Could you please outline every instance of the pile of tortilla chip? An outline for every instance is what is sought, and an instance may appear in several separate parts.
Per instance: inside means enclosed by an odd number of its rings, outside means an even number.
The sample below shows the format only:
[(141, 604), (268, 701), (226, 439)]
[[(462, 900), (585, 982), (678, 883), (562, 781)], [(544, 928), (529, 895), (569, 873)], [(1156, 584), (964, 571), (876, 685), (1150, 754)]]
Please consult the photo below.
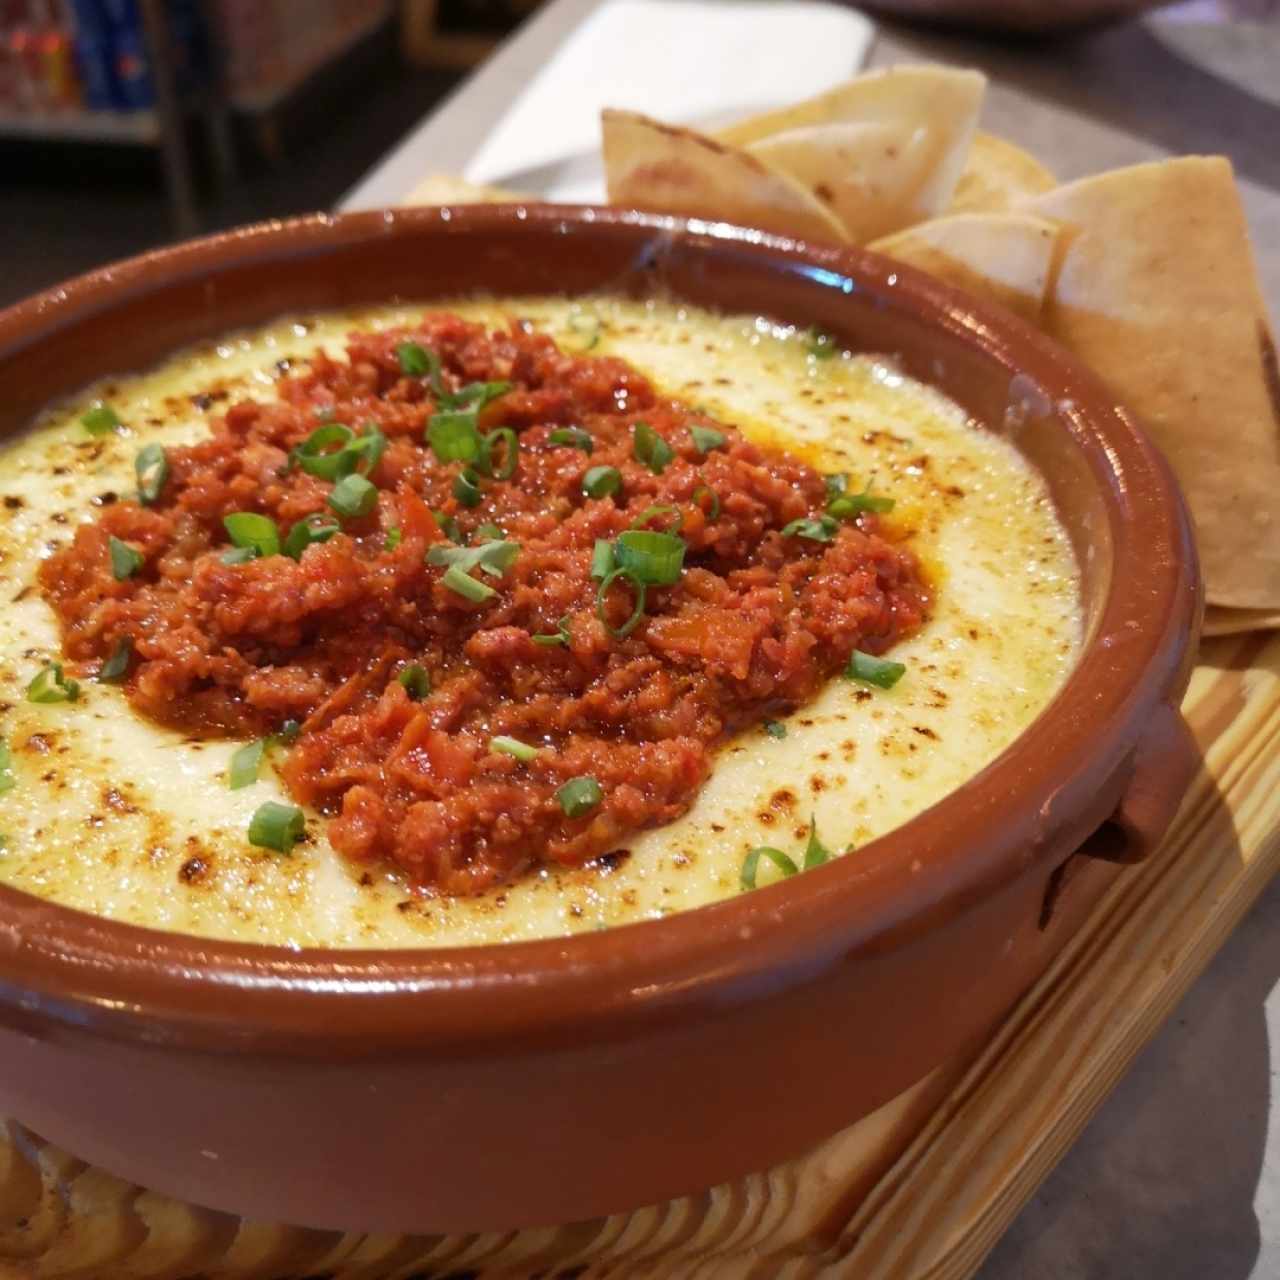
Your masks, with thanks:
[[(1208, 633), (1280, 626), (1280, 382), (1272, 336), (1230, 163), (1224, 157), (1184, 157), (1121, 169), (1062, 185), (1033, 156), (977, 128), (987, 81), (977, 72), (925, 64), (871, 72), (810, 100), (706, 134), (625, 111), (603, 112), (603, 155), (610, 202), (644, 210), (730, 222), (797, 237), (866, 246), (1018, 313), (1078, 354), (1139, 417), (1175, 467), (1196, 522), (1206, 588)], [(510, 194), (487, 188), (449, 189), (450, 179), (428, 179), (407, 203), (500, 199)]]

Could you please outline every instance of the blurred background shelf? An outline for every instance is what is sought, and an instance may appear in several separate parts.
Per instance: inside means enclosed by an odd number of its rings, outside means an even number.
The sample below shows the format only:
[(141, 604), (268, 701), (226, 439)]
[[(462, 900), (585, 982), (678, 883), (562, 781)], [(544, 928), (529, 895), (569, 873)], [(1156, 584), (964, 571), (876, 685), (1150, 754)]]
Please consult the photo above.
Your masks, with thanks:
[(133, 144), (152, 144), (159, 140), (160, 124), (156, 111), (147, 109), (134, 111), (82, 110), (59, 113), (28, 113), (0, 109), (0, 137), (40, 140)]

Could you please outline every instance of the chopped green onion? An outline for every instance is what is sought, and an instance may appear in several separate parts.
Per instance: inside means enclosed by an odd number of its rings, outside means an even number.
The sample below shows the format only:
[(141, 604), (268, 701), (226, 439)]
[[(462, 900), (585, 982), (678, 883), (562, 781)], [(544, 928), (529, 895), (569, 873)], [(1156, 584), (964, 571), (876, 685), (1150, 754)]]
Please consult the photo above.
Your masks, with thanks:
[(448, 411), (434, 414), (429, 421), (426, 439), (441, 462), (460, 461), (466, 464), (476, 464), (482, 461), (483, 447), (474, 412)]
[(634, 530), (641, 529), (653, 519), (662, 516), (671, 515), (675, 517), (674, 521), (664, 532), (673, 534), (679, 532), (683, 525), (683, 515), (678, 507), (670, 504), (654, 504), (645, 509), (631, 524), (630, 528)]
[(723, 433), (716, 429), (704, 426), (696, 425), (690, 427), (690, 433), (695, 448), (700, 454), (704, 455), (713, 450), (724, 448), (727, 444), (727, 438)]
[(791, 857), (776, 848), (761, 846), (749, 851), (743, 863), (740, 874), (740, 885), (743, 890), (754, 890), (757, 886), (758, 869), (761, 858), (765, 858), (774, 864), (784, 877), (789, 877), (799, 873), (799, 868)]
[(242, 564), (257, 558), (257, 552), (251, 547), (233, 547), (224, 551), (220, 557), (222, 563), (230, 565)]
[(411, 341), (403, 341), (396, 346), (396, 354), (402, 373), (411, 377), (428, 377), (434, 394), (441, 397), (444, 393), (441, 377), (441, 361), (439, 355)]
[(601, 335), (601, 322), (597, 317), (580, 315), (569, 318), (569, 329), (584, 340), (577, 350), (584, 351), (592, 350), (598, 343)]
[(301, 731), (301, 723), (295, 719), (286, 719), (275, 737), (283, 745), (291, 745), (298, 737)]
[[(721, 503), (718, 495), (715, 490), (705, 485), (699, 485), (692, 494), (692, 502), (702, 510), (709, 520), (716, 521), (721, 511)], [(711, 505), (709, 512), (703, 506), (702, 499), (704, 495), (710, 499)]]
[(580, 776), (572, 779), (561, 786), (555, 793), (563, 812), (570, 818), (576, 818), (584, 816), (596, 808), (603, 800), (603, 792), (597, 780), (589, 776)]
[(491, 576), (500, 577), (513, 564), (519, 553), (520, 548), (517, 542), (492, 540), (470, 547), (449, 547), (433, 546), (427, 552), (427, 563), (437, 566), (452, 566), (467, 572), (478, 567)]
[(607, 576), (614, 568), (614, 553), (613, 544), (606, 539), (596, 539), (594, 546), (590, 570), (591, 579), (601, 579)]
[(846, 473), (832, 473), (824, 477), (825, 486), (828, 499), (833, 499), (847, 492), (849, 478)]
[(558, 428), (549, 433), (548, 439), (551, 444), (579, 449), (589, 455), (593, 452), (594, 446), (593, 437), (581, 427), (571, 426)]
[(831, 516), (841, 519), (852, 519), (866, 512), (882, 513), (892, 511), (896, 501), (890, 497), (884, 497), (866, 492), (851, 495), (845, 494), (835, 497), (828, 503), (827, 510)]
[(400, 544), (403, 535), (401, 528), (397, 526), (393, 526), (387, 530), (384, 541), (384, 550), (388, 552), (394, 551)]
[(493, 522), (485, 522), (478, 526), (474, 532), (474, 538), (486, 541), (501, 540), (505, 537), (503, 530)]
[(762, 722), (762, 726), (765, 732), (771, 737), (779, 740), (784, 739), (787, 735), (787, 729), (785, 724), (775, 720), (767, 719)]
[(456, 564), (449, 567), (442, 580), (444, 586), (474, 603), (482, 602), (496, 594), (495, 589), (473, 578)]
[(812, 357), (819, 360), (827, 360), (837, 354), (838, 348), (832, 335), (816, 327), (811, 327), (805, 334), (805, 344), (808, 354)]
[(346, 476), (335, 485), (328, 496), (327, 505), (343, 517), (354, 518), (364, 517), (370, 514), (376, 506), (378, 492), (376, 486), (363, 476), (356, 474)]
[(503, 381), (477, 382), (465, 385), (458, 392), (442, 397), (441, 408), (450, 410), (465, 408), (469, 408), (473, 414), (477, 413), (493, 400), (505, 395), (511, 388), (512, 383)]
[(825, 515), (815, 519), (803, 518), (792, 521), (780, 530), (783, 537), (797, 537), (820, 542), (830, 542), (835, 536), (839, 528), (837, 521), (831, 517)]
[(120, 430), (125, 425), (112, 406), (105, 402), (97, 402), (81, 416), (80, 422), (91, 435), (99, 436)]
[(0, 739), (0, 793), (6, 792), (14, 788), (17, 784), (17, 780), (12, 770), (12, 758), (10, 748), (6, 742)]
[[(483, 436), (484, 462), (486, 471), (500, 481), (509, 479), (515, 471), (518, 464), (519, 444), (515, 430), (509, 427), (500, 427)], [(504, 447), (501, 457), (501, 466), (494, 466), (494, 447), (501, 443)]]
[(492, 737), (489, 744), (492, 751), (509, 755), (525, 763), (531, 762), (538, 756), (538, 749), (519, 740), (508, 736), (500, 735)]
[(32, 679), (27, 688), (27, 701), (39, 704), (47, 704), (76, 701), (80, 694), (80, 686), (78, 681), (64, 676), (62, 663), (54, 661), (48, 664)]
[(356, 471), (365, 476), (370, 475), (376, 468), (387, 448), (389, 442), (375, 421), (369, 421), (365, 426), (364, 432), (351, 441), (344, 452), (356, 457)]
[(296, 522), (291, 528), (283, 543), (282, 552), (287, 556), (299, 561), (306, 548), (314, 543), (323, 543), (341, 531), (339, 525), (330, 518), (322, 514), (315, 513)]
[(556, 634), (536, 634), (531, 637), (533, 643), (545, 647), (561, 646), (566, 647), (570, 646), (572, 637), (569, 627), (569, 615), (565, 614), (558, 621)]
[(438, 526), (448, 539), (456, 543), (462, 541), (461, 531), (455, 519), (451, 516), (446, 515), (442, 512), (432, 511), (432, 516)]
[(248, 840), (251, 845), (287, 854), (291, 852), (294, 844), (305, 834), (305, 821), (303, 811), (296, 806), (267, 801), (256, 810), (251, 819), (248, 830)]
[(670, 533), (634, 529), (620, 534), (614, 545), (615, 562), (619, 570), (627, 571), (635, 581), (647, 586), (671, 585), (678, 581), (682, 571), (686, 545), (682, 539)]
[(601, 499), (620, 492), (622, 485), (622, 478), (617, 468), (610, 466), (596, 466), (587, 470), (583, 477), (582, 488), (585, 495), (593, 499)]
[(466, 466), (454, 479), (452, 487), (453, 496), (465, 507), (472, 508), (480, 504), (483, 499), (483, 494), (478, 476), (472, 468)]
[(101, 683), (119, 683), (127, 674), (133, 651), (133, 640), (131, 636), (124, 636), (117, 643), (115, 647), (100, 669), (97, 678)]
[(267, 740), (260, 738), (237, 749), (231, 757), (228, 772), (229, 789), (238, 790), (257, 782), (261, 765), (267, 748)]
[(154, 504), (158, 499), (169, 476), (169, 465), (164, 448), (160, 444), (152, 443), (142, 448), (135, 457), (135, 472), (138, 483), (139, 501), (145, 505)]
[(307, 439), (292, 449), (290, 453), (290, 461), (309, 474), (328, 480), (337, 480), (355, 469), (356, 458), (348, 452), (348, 446), (354, 438), (354, 433), (348, 426), (331, 421), (313, 431)]
[(816, 818), (811, 816), (809, 835), (804, 857), (802, 869), (807, 871), (825, 863), (833, 856), (818, 837), (816, 829)]
[[(627, 569), (617, 568), (608, 573), (601, 582), (597, 592), (596, 610), (597, 615), (613, 638), (624, 638), (633, 631), (645, 613), (646, 585)], [(613, 583), (620, 577), (625, 578), (632, 588), (635, 596), (634, 606), (630, 615), (621, 627), (615, 628), (609, 623), (606, 611), (606, 604), (608, 592)]]
[(908, 668), (903, 664), (883, 659), (855, 650), (852, 655), (845, 672), (846, 678), (885, 689), (890, 689), (901, 679)]
[(666, 466), (674, 457), (674, 451), (668, 442), (644, 421), (638, 421), (634, 425), (633, 456), (657, 475), (662, 474)]
[(141, 553), (127, 543), (110, 534), (108, 541), (109, 558), (115, 580), (122, 581), (129, 579), (145, 564), (145, 558)]
[(280, 543), (278, 530), (274, 520), (256, 513), (240, 512), (223, 517), (223, 524), (234, 546), (249, 549), (253, 556), (263, 557), (280, 554)]
[(399, 684), (405, 689), (411, 701), (419, 701), (428, 696), (431, 691), (430, 677), (424, 667), (419, 664), (410, 664), (401, 671), (397, 677)]

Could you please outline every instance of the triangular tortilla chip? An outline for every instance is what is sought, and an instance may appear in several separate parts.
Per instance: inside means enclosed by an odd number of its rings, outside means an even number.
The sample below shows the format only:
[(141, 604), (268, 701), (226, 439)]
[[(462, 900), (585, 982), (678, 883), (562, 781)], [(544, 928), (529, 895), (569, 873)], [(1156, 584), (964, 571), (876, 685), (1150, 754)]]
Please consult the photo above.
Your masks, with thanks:
[(933, 219), (871, 243), (868, 248), (910, 265), (976, 296), (999, 303), (1027, 319), (1037, 322), (1042, 308), (1058, 234), (1057, 224), (1027, 214), (971, 213)]
[(1237, 634), (1257, 630), (1280, 629), (1280, 610), (1266, 610), (1235, 609), (1219, 606), (1210, 606), (1206, 608), (1202, 630), (1202, 635), (1209, 637)]
[(664, 124), (636, 113), (607, 109), (602, 113), (603, 149), (608, 197), (611, 203), (681, 216), (714, 219), (797, 237), (843, 242), (846, 238), (838, 220), (809, 192), (789, 176), (774, 171), (756, 158), (689, 129)]
[(494, 186), (473, 183), (459, 176), (450, 174), (434, 174), (424, 178), (398, 202), (402, 206), (448, 205), (491, 202), (502, 203), (530, 198), (521, 193)]
[(805, 102), (743, 121), (718, 133), (719, 141), (740, 147), (791, 176), (816, 195), (837, 215), (851, 239), (859, 244), (938, 214), (951, 198), (963, 166), (987, 84), (981, 73), (938, 66), (903, 66), (871, 72)]
[(1186, 157), (1113, 171), (1064, 186), (1028, 202), (1025, 209), (1063, 224), (1062, 258), (1044, 310), (1044, 327), (1082, 358), (1133, 409), (1172, 462), (1186, 492), (1196, 521), (1207, 599), (1215, 604), (1272, 611), (1280, 608), (1280, 387), (1274, 346), (1230, 162), (1222, 157)]
[(979, 131), (974, 134), (966, 161), (947, 211), (951, 214), (970, 212), (1004, 212), (1013, 209), (1026, 200), (1050, 190), (1057, 185), (1056, 177), (1032, 155), (1004, 139)]

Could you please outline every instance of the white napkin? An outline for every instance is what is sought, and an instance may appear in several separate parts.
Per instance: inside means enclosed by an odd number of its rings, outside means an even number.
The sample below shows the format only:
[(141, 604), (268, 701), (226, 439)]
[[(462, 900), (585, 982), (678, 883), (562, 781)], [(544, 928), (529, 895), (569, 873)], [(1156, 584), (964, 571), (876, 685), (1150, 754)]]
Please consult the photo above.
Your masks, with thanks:
[(508, 183), (558, 199), (599, 197), (599, 111), (604, 105), (641, 111), (671, 122), (717, 123), (816, 94), (858, 73), (870, 47), (874, 27), (862, 14), (843, 6), (812, 0), (612, 0), (589, 16), (518, 96), (467, 166), (466, 176), (475, 182)]

